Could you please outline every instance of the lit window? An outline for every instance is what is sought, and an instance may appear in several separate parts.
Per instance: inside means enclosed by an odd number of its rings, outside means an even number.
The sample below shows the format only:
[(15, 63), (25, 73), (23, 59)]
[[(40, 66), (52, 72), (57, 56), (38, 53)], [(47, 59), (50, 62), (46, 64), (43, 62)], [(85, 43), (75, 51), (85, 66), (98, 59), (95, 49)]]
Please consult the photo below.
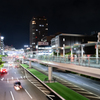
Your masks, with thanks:
[(40, 40), (43, 41), (43, 39)]
[(44, 20), (46, 20), (45, 18)]
[(63, 38), (63, 41), (65, 41), (65, 38)]
[(45, 30), (48, 30), (48, 28), (45, 28)]
[(63, 48), (65, 45), (66, 44), (63, 44)]
[(44, 25), (41, 26), (44, 27)]
[(34, 44), (36, 43), (31, 43)]
[(44, 36), (43, 34), (42, 36)]
[(32, 24), (36, 24), (36, 22), (34, 21), (32, 21)]
[(48, 23), (45, 24), (48, 25)]
[(39, 26), (41, 27), (41, 23)]
[(34, 32), (31, 34), (36, 34)]
[(38, 29), (35, 30), (38, 31)]

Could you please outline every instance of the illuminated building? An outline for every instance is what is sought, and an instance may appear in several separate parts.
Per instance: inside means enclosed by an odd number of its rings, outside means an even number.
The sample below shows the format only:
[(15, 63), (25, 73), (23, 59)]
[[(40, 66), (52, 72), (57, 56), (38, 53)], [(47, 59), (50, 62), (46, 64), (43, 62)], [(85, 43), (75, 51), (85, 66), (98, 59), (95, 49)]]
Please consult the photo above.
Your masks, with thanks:
[(30, 22), (30, 46), (31, 50), (36, 51), (36, 47), (38, 42), (43, 40), (41, 39), (46, 36), (47, 36), (48, 30), (48, 25), (47, 20), (44, 16), (42, 17), (33, 17), (31, 21)]

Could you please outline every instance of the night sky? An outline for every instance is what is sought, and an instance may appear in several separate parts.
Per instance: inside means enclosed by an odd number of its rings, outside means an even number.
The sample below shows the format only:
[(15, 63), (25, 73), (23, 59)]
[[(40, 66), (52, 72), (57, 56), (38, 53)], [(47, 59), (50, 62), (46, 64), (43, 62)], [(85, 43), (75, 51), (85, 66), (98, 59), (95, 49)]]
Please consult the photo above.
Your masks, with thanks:
[(38, 16), (45, 16), (48, 20), (48, 35), (52, 35), (58, 32), (69, 33), (76, 33), (89, 34), (93, 31), (100, 31), (100, 0), (0, 0), (0, 32), (2, 36), (4, 36), (5, 39), (4, 40), (5, 45), (9, 45), (9, 46), (13, 45), (16, 49), (23, 48), (27, 43), (29, 46), (29, 23), (33, 16), (35, 17)]

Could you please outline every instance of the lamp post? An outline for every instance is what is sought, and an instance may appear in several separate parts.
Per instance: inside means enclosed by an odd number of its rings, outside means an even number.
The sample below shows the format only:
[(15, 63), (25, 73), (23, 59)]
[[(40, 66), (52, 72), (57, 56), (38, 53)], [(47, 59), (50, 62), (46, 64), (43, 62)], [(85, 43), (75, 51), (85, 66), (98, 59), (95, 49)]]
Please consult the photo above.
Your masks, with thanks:
[(1, 36), (1, 54), (4, 55), (4, 41), (3, 43), (4, 38), (5, 37)]

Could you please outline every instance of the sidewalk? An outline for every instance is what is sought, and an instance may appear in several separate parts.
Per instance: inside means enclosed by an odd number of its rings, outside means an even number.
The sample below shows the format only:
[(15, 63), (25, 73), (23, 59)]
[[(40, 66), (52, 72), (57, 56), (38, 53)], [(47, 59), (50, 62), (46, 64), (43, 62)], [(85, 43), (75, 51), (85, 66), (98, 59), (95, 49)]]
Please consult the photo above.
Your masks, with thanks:
[(88, 67), (83, 66), (85, 67), (73, 64), (69, 64), (54, 62), (48, 61), (44, 61), (36, 59), (31, 59), (29, 60), (33, 61), (44, 64), (49, 66), (54, 67), (65, 70), (72, 71), (77, 73), (86, 75), (91, 76), (97, 78), (99, 78), (100, 80), (100, 69)]

